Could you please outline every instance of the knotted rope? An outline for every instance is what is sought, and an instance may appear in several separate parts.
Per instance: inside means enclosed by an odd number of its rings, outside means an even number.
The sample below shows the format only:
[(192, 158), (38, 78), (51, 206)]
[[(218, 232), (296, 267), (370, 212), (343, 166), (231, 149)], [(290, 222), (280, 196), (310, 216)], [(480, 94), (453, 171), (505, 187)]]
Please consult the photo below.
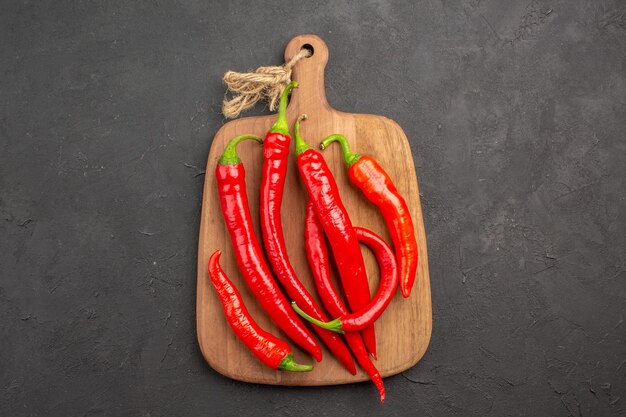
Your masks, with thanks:
[(288, 62), (282, 66), (272, 66), (260, 67), (251, 73), (241, 73), (233, 71), (229, 71), (225, 73), (223, 79), (227, 86), (233, 97), (229, 99), (225, 98), (223, 102), (222, 111), (226, 118), (234, 118), (244, 111), (250, 108), (260, 100), (266, 100), (269, 104), (270, 111), (275, 111), (282, 91), (291, 80), (292, 69), (295, 64), (302, 59), (311, 56), (311, 51), (307, 49), (303, 48)]

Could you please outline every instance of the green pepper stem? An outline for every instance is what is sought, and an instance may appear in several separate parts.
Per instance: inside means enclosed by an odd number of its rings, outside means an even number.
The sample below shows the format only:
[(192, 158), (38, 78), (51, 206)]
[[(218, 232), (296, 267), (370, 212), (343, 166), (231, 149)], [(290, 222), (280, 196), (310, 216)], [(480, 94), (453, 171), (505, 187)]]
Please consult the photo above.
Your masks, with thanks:
[(357, 161), (363, 155), (354, 153), (351, 150), (347, 140), (344, 135), (338, 134), (332, 134), (326, 138), (321, 142), (320, 147), (323, 150), (327, 148), (331, 142), (339, 142), (343, 154), (345, 163), (349, 167)]
[(289, 135), (289, 128), (286, 114), (287, 104), (287, 100), (290, 92), (293, 88), (297, 88), (299, 84), (295, 81), (293, 81), (287, 85), (283, 91), (280, 98), (278, 112), (278, 117), (269, 132), (272, 133), (280, 133), (285, 135)]
[(313, 324), (318, 326), (324, 329), (339, 333), (343, 333), (341, 322), (341, 317), (328, 322), (324, 322), (316, 319), (312, 317), (306, 313), (294, 302), (292, 302), (292, 306), (295, 311), (302, 317)]
[(297, 119), (294, 127), (294, 131), (295, 151), (297, 156), (309, 149), (314, 149), (304, 142), (300, 134), (300, 122), (307, 119), (309, 117), (305, 114), (301, 114)]
[(241, 161), (237, 154), (236, 150), (236, 146), (241, 142), (245, 140), (254, 140), (260, 143), (264, 140), (257, 135), (247, 135), (243, 135), (237, 136), (229, 140), (225, 147), (223, 152), (218, 162), (219, 165), (234, 165), (240, 163)]
[(294, 372), (308, 372), (314, 369), (312, 365), (301, 364), (297, 363), (294, 359), (293, 354), (289, 353), (281, 361), (278, 367), (279, 370)]

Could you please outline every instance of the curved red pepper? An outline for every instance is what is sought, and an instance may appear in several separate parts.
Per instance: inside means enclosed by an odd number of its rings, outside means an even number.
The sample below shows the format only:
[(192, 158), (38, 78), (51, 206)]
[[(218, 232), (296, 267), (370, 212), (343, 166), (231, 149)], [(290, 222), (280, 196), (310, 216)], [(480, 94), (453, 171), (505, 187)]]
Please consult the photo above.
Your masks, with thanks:
[[(294, 129), (294, 135), (298, 167), (302, 180), (306, 187), (316, 215), (322, 225), (336, 260), (337, 266), (348, 304), (353, 311), (357, 311), (366, 306), (370, 300), (370, 294), (365, 265), (356, 234), (339, 194), (338, 188), (331, 171), (320, 153), (306, 144), (300, 135), (300, 121), (307, 117), (303, 115), (297, 119)], [(366, 346), (371, 355), (376, 359), (376, 343), (374, 326), (370, 326), (361, 331)]]
[[(329, 322), (323, 322), (309, 315), (296, 304), (291, 303), (295, 310), (304, 318), (310, 322), (325, 329), (341, 333), (358, 331), (373, 324), (385, 310), (391, 301), (396, 291), (398, 283), (398, 270), (394, 252), (380, 236), (365, 228), (355, 227), (359, 241), (369, 247), (374, 253), (381, 271), (381, 275), (379, 287), (375, 295), (367, 306), (355, 313), (344, 315)], [(325, 291), (331, 291), (332, 285), (329, 281), (324, 283)], [(328, 292), (320, 294), (322, 298), (327, 296)], [(337, 296), (332, 294), (331, 299)]]
[[(342, 316), (349, 313), (343, 302), (331, 284), (328, 254), (322, 227), (315, 214), (312, 204), (309, 201), (307, 205), (305, 223), (305, 246), (307, 258), (312, 271), (315, 284), (320, 297), (329, 313), (335, 316)], [(381, 402), (384, 403), (386, 394), (384, 384), (381, 375), (369, 357), (362, 339), (358, 332), (345, 333), (346, 340), (360, 365), (372, 380), (379, 392)]]
[[(284, 237), (281, 216), (281, 208), (291, 140), (289, 134), (286, 114), (287, 100), (290, 90), (298, 85), (295, 81), (287, 85), (281, 96), (277, 120), (267, 134), (264, 140), (264, 160), (262, 171), (260, 202), (259, 206), (263, 241), (268, 260), (276, 276), (290, 298), (295, 301), (306, 313), (319, 320), (325, 321), (328, 319), (314, 301), (311, 295), (298, 278), (288, 258)], [(313, 328), (330, 350), (350, 373), (356, 374), (356, 368), (350, 352), (341, 337), (321, 328)]]
[(236, 335), (251, 351), (254, 355), (266, 365), (274, 369), (299, 372), (310, 371), (314, 368), (310, 365), (303, 365), (295, 362), (290, 348), (287, 343), (262, 329), (251, 317), (237, 289), (225, 274), (218, 262), (222, 252), (218, 250), (209, 258), (208, 272), (220, 299), (227, 320)]
[(223, 215), (231, 240), (237, 263), (249, 287), (263, 308), (283, 331), (296, 343), (312, 355), (319, 362), (322, 356), (321, 348), (293, 310), (275, 282), (267, 265), (253, 227), (246, 191), (245, 176), (245, 170), (236, 152), (236, 147), (239, 142), (250, 139), (262, 142), (261, 138), (249, 135), (232, 138), (227, 145), (216, 167), (217, 188)]
[(352, 183), (361, 189), (366, 198), (378, 207), (385, 220), (395, 247), (397, 261), (400, 271), (400, 286), (402, 294), (405, 298), (409, 297), (416, 276), (419, 253), (413, 223), (410, 212), (405, 200), (400, 194), (387, 173), (373, 157), (352, 153), (345, 137), (335, 133), (322, 141), (320, 148), (324, 149), (331, 143), (336, 141), (340, 144), (348, 170), (348, 174)]

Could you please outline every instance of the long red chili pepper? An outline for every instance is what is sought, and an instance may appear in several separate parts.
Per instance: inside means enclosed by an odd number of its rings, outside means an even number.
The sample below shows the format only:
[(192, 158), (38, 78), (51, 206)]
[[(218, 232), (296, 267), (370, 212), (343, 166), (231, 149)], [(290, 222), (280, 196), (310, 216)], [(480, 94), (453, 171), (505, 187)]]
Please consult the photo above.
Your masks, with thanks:
[[(291, 142), (286, 114), (287, 100), (290, 90), (298, 85), (295, 81), (287, 85), (281, 94), (277, 120), (264, 138), (264, 161), (262, 171), (260, 202), (260, 209), (261, 227), (265, 249), (270, 264), (276, 276), (291, 299), (297, 302), (302, 309), (311, 316), (325, 322), (327, 318), (314, 301), (311, 295), (298, 278), (288, 258), (284, 237), (281, 216), (281, 208), (289, 154)], [(350, 352), (341, 337), (321, 328), (313, 327), (320, 337), (330, 350), (350, 373), (356, 374), (356, 368)]]
[(293, 310), (275, 282), (265, 261), (253, 227), (246, 191), (245, 176), (245, 170), (236, 152), (237, 144), (245, 140), (254, 140), (262, 142), (260, 137), (249, 135), (243, 135), (231, 139), (226, 146), (216, 168), (217, 187), (223, 216), (230, 236), (237, 263), (249, 287), (261, 305), (279, 327), (296, 343), (312, 355), (317, 361), (321, 361), (321, 348)]
[[(312, 271), (316, 287), (327, 310), (334, 316), (341, 316), (349, 313), (346, 307), (330, 283), (330, 271), (328, 254), (322, 227), (315, 214), (312, 203), (307, 204), (305, 223), (305, 246), (307, 258)], [(385, 388), (381, 375), (372, 362), (367, 352), (360, 334), (355, 332), (345, 334), (346, 340), (360, 365), (372, 380), (379, 392), (381, 403), (385, 402)]]
[(329, 144), (335, 141), (339, 142), (343, 153), (345, 162), (348, 167), (348, 174), (352, 183), (361, 189), (366, 198), (378, 207), (385, 220), (393, 241), (400, 273), (400, 286), (402, 294), (405, 298), (409, 297), (416, 275), (418, 260), (418, 247), (415, 235), (413, 222), (406, 202), (400, 194), (389, 176), (376, 160), (369, 156), (352, 153), (345, 137), (335, 133), (322, 141), (321, 148), (325, 149)]
[[(394, 252), (381, 237), (377, 235), (368, 229), (355, 227), (359, 241), (369, 247), (374, 253), (380, 268), (381, 276), (379, 287), (375, 295), (367, 306), (357, 312), (343, 316), (329, 322), (324, 322), (309, 315), (298, 306), (297, 303), (292, 302), (292, 305), (298, 314), (310, 322), (325, 329), (341, 333), (358, 331), (374, 323), (384, 311), (392, 299), (396, 291), (398, 283), (398, 270)], [(329, 281), (324, 283), (324, 287), (332, 290), (332, 285)], [(320, 298), (327, 297), (327, 293), (321, 293)]]
[(231, 327), (237, 336), (252, 352), (258, 358), (266, 365), (274, 369), (298, 372), (312, 371), (313, 366), (296, 363), (290, 348), (287, 343), (262, 329), (252, 318), (244, 304), (239, 292), (223, 271), (219, 263), (221, 251), (217, 250), (210, 258), (208, 267), (209, 275), (221, 301), (226, 318)]
[[(366, 306), (370, 300), (370, 292), (363, 258), (355, 231), (340, 197), (336, 182), (329, 168), (321, 154), (306, 144), (300, 135), (300, 121), (307, 117), (303, 115), (297, 119), (294, 130), (295, 147), (299, 172), (306, 187), (316, 215), (320, 221), (335, 256), (338, 270), (349, 306), (353, 311), (357, 311)], [(376, 359), (376, 343), (374, 326), (370, 326), (361, 331), (366, 346), (371, 355)]]

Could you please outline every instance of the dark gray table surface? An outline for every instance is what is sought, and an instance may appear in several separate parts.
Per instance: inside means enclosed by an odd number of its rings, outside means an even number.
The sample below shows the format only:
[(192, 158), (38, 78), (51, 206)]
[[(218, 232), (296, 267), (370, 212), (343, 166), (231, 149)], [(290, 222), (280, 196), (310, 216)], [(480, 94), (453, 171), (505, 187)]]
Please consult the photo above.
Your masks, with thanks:
[[(187, 2), (3, 1), (0, 10), (0, 416), (237, 416), (241, 415), (566, 416), (626, 416), (625, 236), (626, 4), (622, 1), (428, 1), (412, 2)], [(212, 137), (224, 122), (219, 110), (225, 89), (220, 77), (227, 69), (244, 70), (281, 63), (286, 42), (300, 33), (318, 33), (331, 49), (326, 75), (328, 99), (335, 108), (348, 112), (381, 114), (396, 120), (409, 136), (420, 184), (428, 242), (433, 308), (433, 334), (428, 352), (418, 366), (385, 381), (389, 400), (381, 407), (371, 383), (315, 388), (270, 387), (231, 381), (212, 370), (202, 359), (195, 337), (196, 252), (204, 168)], [(245, 115), (267, 112), (260, 108)]]

